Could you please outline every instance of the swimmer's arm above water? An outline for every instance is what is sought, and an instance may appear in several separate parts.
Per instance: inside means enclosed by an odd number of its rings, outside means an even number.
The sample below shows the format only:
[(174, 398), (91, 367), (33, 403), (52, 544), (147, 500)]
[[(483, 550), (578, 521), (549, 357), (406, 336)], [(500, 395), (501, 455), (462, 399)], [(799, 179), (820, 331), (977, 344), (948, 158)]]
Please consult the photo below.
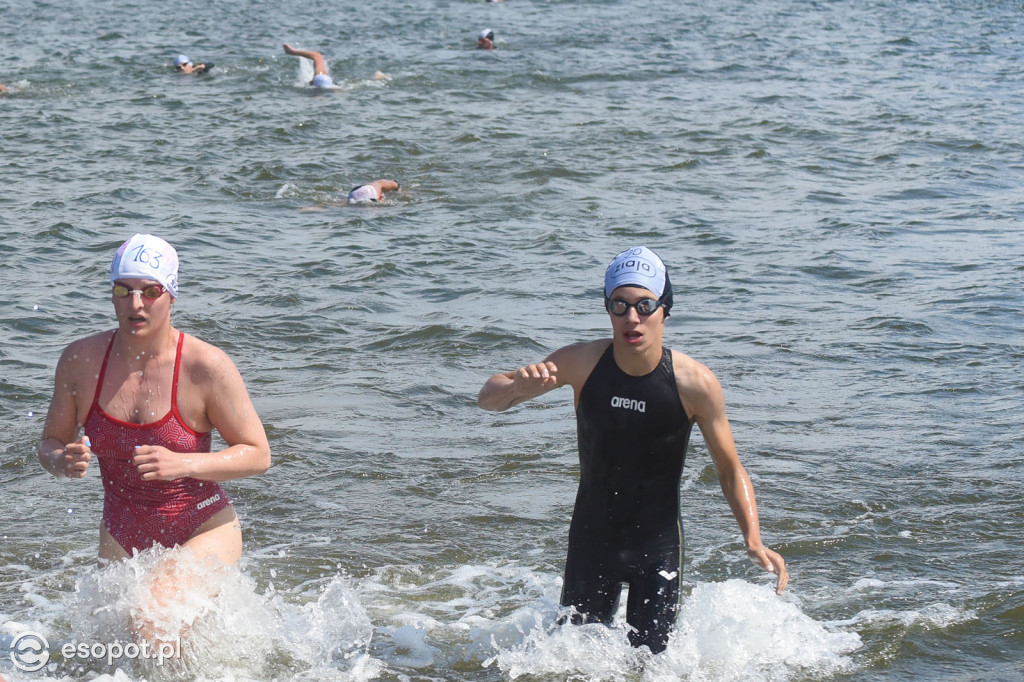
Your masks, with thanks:
[(739, 458), (725, 409), (724, 393), (716, 377), (703, 365), (680, 353), (673, 352), (673, 360), (679, 392), (685, 406), (696, 422), (712, 456), (723, 493), (738, 524), (746, 545), (748, 557), (755, 563), (777, 576), (776, 592), (781, 595), (788, 583), (788, 573), (784, 558), (764, 545), (761, 538), (756, 500), (752, 483)]
[(502, 411), (565, 385), (571, 385), (577, 394), (609, 341), (604, 341), (577, 343), (557, 350), (541, 362), (527, 365), (513, 371), (495, 374), (487, 380), (478, 395), (478, 406), (488, 411)]
[(54, 391), (45, 421), (41, 440), (37, 447), (37, 455), (42, 466), (55, 477), (84, 478), (92, 456), (88, 438), (79, 435), (76, 377), (74, 371), (74, 358), (80, 353), (83, 341), (79, 341), (68, 347), (62, 354), (55, 371)]
[(137, 446), (134, 451), (133, 462), (144, 481), (161, 480), (174, 480), (185, 477), (212, 482), (227, 481), (263, 473), (269, 468), (270, 458), (268, 446), (264, 448), (251, 444), (235, 444), (219, 452), (203, 453), (178, 453), (161, 446)]
[(400, 189), (400, 184), (396, 181), (388, 179), (379, 179), (369, 183), (374, 185), (381, 196), (386, 192), (396, 191)]
[(284, 52), (289, 55), (302, 57), (311, 60), (313, 63), (315, 75), (328, 75), (328, 70), (324, 59), (321, 53), (316, 51), (299, 49), (294, 48), (288, 44), (283, 44)]
[(557, 387), (557, 366), (551, 361), (543, 361), (539, 363), (527, 365), (515, 371), (495, 374), (487, 380), (478, 395), (478, 406), (489, 411), (504, 411), (518, 404), (543, 394)]
[(43, 438), (38, 447), (38, 457), (43, 467), (50, 473), (58, 478), (84, 478), (92, 456), (88, 438), (84, 436), (72, 443), (62, 444), (57, 438)]
[(195, 343), (194, 347), (198, 360), (189, 366), (187, 382), (192, 383), (205, 408), (206, 417), (228, 446), (221, 451), (209, 453), (177, 453), (160, 446), (140, 446), (135, 449), (133, 461), (143, 480), (173, 480), (185, 477), (214, 482), (231, 480), (264, 473), (271, 465), (271, 453), (264, 427), (251, 401), (243, 380), (234, 364), (223, 351), (211, 345)]

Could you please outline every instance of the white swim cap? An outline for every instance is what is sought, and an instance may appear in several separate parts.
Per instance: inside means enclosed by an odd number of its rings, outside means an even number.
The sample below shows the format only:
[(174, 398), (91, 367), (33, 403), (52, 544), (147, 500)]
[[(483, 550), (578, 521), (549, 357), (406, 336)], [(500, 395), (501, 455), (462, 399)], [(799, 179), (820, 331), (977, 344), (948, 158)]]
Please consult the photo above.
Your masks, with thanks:
[(480, 39), (487, 39), (493, 42), (494, 38), (494, 34), (493, 30), (489, 28), (484, 28), (480, 33), (478, 37)]
[(668, 302), (671, 303), (671, 287), (668, 282), (666, 269), (661, 259), (652, 251), (644, 246), (638, 246), (626, 250), (619, 254), (611, 261), (606, 270), (604, 290), (607, 299), (616, 288), (623, 286), (637, 286), (649, 290), (661, 299), (667, 293)]
[(188, 57), (180, 53), (175, 60), (174, 66), (177, 68), (191, 61)]
[(348, 198), (348, 204), (375, 203), (381, 199), (374, 184), (368, 184), (357, 187), (350, 191)]
[(177, 299), (178, 293), (178, 258), (175, 249), (166, 241), (158, 237), (146, 234), (136, 234), (121, 245), (114, 257), (111, 267), (110, 280), (112, 284), (120, 279), (148, 279), (155, 280), (161, 284)]

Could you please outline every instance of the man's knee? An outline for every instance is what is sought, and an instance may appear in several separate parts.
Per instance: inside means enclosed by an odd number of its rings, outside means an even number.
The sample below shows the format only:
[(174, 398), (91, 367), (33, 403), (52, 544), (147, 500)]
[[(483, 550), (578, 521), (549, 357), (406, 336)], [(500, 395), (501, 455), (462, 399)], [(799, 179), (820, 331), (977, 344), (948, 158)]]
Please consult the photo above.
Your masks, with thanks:
[(567, 624), (576, 625), (582, 625), (590, 623), (607, 623), (611, 619), (602, 618), (601, 614), (594, 614), (573, 610), (572, 612), (558, 617), (556, 621), (557, 625), (562, 626)]
[(647, 646), (653, 654), (661, 654), (667, 647), (669, 637), (670, 627), (657, 627), (657, 625), (651, 629), (631, 630), (628, 635), (630, 643), (633, 647)]

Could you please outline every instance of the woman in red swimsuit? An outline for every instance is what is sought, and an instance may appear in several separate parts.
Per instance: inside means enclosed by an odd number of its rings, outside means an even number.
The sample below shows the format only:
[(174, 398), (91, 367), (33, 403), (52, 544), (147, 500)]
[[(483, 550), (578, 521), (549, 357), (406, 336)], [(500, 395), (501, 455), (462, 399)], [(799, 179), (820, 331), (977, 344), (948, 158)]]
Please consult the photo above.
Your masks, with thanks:
[[(149, 235), (135, 235), (121, 246), (111, 267), (112, 301), (117, 316), (118, 328), (76, 340), (63, 352), (56, 368), (55, 387), (38, 452), (42, 465), (56, 477), (83, 478), (94, 454), (98, 457), (105, 494), (99, 549), (100, 562), (122, 559), (156, 545), (186, 547), (200, 558), (214, 557), (224, 564), (233, 564), (242, 556), (241, 524), (219, 482), (262, 473), (271, 465), (267, 437), (237, 368), (222, 350), (179, 331), (171, 324), (170, 311), (178, 293), (176, 252), (165, 240)], [(228, 447), (211, 453), (211, 432), (215, 427)]]

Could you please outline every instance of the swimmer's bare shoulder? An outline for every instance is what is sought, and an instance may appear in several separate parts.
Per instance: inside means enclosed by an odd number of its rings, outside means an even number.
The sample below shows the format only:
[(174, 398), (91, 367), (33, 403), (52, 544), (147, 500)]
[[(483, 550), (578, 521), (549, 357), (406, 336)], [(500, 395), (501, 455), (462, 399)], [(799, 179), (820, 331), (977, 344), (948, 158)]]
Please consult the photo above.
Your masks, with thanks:
[(672, 355), (673, 369), (680, 397), (691, 418), (700, 418), (720, 411), (724, 414), (724, 398), (722, 386), (712, 371), (703, 364), (683, 353), (673, 350)]
[(577, 393), (591, 373), (602, 355), (611, 343), (611, 339), (606, 338), (590, 341), (577, 342), (563, 347), (550, 354), (545, 361), (553, 362), (557, 368), (557, 386), (571, 385)]
[(97, 375), (111, 337), (111, 330), (105, 330), (71, 342), (62, 352), (57, 367), (58, 372), (67, 372), (69, 376), (91, 375)]
[(189, 334), (182, 333), (185, 338), (183, 343), (181, 363), (183, 378), (187, 378), (192, 383), (198, 385), (225, 379), (227, 375), (237, 375), (238, 371), (234, 363), (225, 351), (210, 343)]
[(95, 392), (101, 366), (111, 334), (109, 330), (85, 337), (72, 342), (63, 350), (56, 366), (54, 378), (54, 390), (44, 432), (44, 439), (52, 432), (60, 432), (62, 436), (71, 435), (63, 432), (70, 429), (73, 424), (83, 424)]

